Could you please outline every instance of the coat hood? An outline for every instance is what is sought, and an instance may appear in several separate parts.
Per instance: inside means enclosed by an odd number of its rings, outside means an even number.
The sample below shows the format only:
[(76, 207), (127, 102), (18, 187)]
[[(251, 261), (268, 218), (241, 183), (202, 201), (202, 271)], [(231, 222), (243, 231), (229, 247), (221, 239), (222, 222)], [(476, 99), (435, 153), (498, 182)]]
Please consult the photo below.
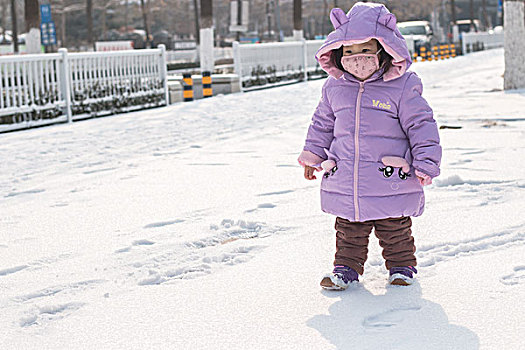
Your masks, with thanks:
[(325, 42), (317, 52), (315, 56), (321, 67), (324, 70), (330, 75), (338, 79), (343, 75), (343, 72), (334, 65), (331, 60), (332, 50), (340, 47), (343, 45), (349, 45), (366, 42), (372, 39), (378, 40), (388, 54), (393, 57), (392, 66), (383, 76), (384, 81), (393, 80), (403, 75), (412, 63), (411, 57), (405, 40), (396, 25), (396, 18), (383, 4), (357, 2), (346, 15), (340, 8), (331, 9), (330, 19), (335, 29), (328, 36)]

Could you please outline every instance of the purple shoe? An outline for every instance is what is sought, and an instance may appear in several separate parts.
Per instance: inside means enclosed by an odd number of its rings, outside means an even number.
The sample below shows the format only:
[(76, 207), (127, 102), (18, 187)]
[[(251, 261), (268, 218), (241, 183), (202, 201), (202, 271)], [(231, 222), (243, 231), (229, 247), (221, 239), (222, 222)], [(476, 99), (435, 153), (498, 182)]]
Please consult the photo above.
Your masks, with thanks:
[(411, 285), (414, 280), (413, 274), (418, 272), (413, 266), (407, 266), (405, 267), (394, 267), (390, 269), (390, 273), (389, 282), (392, 285), (399, 285), (404, 286)]
[(351, 282), (358, 282), (358, 273), (353, 269), (349, 267), (342, 265), (336, 265), (332, 273), (325, 276), (322, 280), (320, 284), (324, 289), (331, 290), (343, 290), (347, 288)]

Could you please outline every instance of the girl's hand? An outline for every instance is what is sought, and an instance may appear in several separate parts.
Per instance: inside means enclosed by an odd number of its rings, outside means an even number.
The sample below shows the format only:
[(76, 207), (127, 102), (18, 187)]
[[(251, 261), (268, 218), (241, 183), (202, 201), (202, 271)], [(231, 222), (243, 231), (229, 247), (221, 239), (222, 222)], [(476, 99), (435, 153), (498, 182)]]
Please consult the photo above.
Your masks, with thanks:
[(315, 180), (316, 178), (315, 174), (314, 176), (314, 171), (317, 170), (313, 167), (312, 167), (305, 165), (304, 168), (304, 175), (305, 179), (310, 180)]
[(432, 184), (432, 178), (431, 178), (428, 176), (421, 173), (419, 173), (416, 169), (416, 175), (418, 179), (421, 186), (426, 186)]

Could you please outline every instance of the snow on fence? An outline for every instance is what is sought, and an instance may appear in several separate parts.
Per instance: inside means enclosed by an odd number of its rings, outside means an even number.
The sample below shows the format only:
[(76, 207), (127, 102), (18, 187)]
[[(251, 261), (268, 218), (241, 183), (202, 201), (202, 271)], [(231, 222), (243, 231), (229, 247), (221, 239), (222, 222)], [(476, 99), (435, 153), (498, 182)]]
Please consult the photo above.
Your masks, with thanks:
[(60, 49), (58, 54), (49, 54), (0, 57), (0, 132), (81, 119), (163, 105), (168, 103), (167, 75), (165, 60), (165, 49), (162, 45), (159, 49), (85, 53), (68, 53), (66, 49)]
[[(184, 50), (172, 50), (166, 51), (167, 62), (199, 62), (199, 53), (197, 49), (186, 49)], [(231, 58), (233, 57), (232, 48), (228, 47), (214, 47), (214, 59), (218, 59)]]
[(504, 33), (475, 32), (470, 33), (462, 33), (462, 50), (463, 54), (481, 50), (495, 48), (504, 46)]
[(314, 40), (310, 41), (304, 40), (302, 41), (254, 44), (240, 44), (235, 41), (233, 45), (235, 73), (239, 75), (239, 80), (241, 91), (245, 91), (256, 88), (262, 85), (268, 86), (275, 85), (297, 81), (303, 81), (314, 75), (323, 75), (323, 73), (314, 57), (315, 53), (324, 41), (320, 40)]

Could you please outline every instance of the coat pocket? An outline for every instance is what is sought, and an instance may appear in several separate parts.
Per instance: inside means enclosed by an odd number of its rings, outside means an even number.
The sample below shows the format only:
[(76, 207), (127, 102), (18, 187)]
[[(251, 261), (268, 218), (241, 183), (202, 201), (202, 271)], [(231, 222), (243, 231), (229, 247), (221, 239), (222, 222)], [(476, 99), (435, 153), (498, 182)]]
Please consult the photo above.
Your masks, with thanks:
[(330, 171), (324, 173), (321, 184), (321, 189), (325, 191), (349, 195), (353, 194), (353, 162), (345, 160), (340, 160), (336, 162), (336, 166)]
[(409, 170), (405, 168), (386, 165), (381, 162), (362, 162), (359, 171), (359, 194), (365, 196), (390, 196), (399, 194), (403, 194), (421, 192), (422, 188), (411, 166)]

